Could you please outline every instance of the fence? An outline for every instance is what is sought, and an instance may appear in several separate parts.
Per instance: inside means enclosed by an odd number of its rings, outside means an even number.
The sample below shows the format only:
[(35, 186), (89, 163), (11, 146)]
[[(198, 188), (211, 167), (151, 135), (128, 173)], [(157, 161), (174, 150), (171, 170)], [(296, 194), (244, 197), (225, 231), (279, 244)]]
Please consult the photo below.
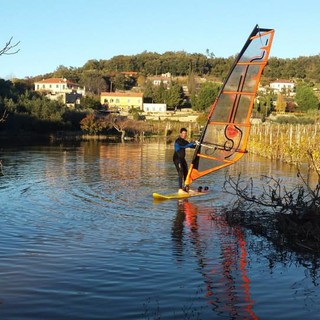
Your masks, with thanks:
[(311, 151), (317, 164), (320, 164), (320, 147), (319, 143), (320, 137), (320, 128), (319, 124), (306, 125), (296, 124), (279, 124), (266, 123), (262, 124), (256, 124), (251, 127), (251, 132), (248, 145), (248, 151), (271, 159), (275, 159), (294, 164), (308, 161), (308, 152)]

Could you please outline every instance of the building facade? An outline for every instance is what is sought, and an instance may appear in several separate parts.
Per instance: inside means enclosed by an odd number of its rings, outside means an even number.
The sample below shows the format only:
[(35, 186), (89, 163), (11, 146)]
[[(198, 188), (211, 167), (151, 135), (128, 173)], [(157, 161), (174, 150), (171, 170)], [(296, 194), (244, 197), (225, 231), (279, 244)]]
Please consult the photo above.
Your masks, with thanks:
[(287, 80), (279, 79), (270, 83), (270, 88), (274, 90), (275, 93), (284, 93), (290, 95), (293, 93), (295, 87), (295, 83), (291, 81)]
[(66, 79), (62, 78), (48, 78), (34, 83), (35, 91), (40, 92), (46, 95), (46, 97), (52, 100), (58, 100), (65, 104), (69, 107), (75, 107), (80, 104), (81, 99), (85, 94), (85, 87), (79, 85), (75, 83), (71, 82)]
[(166, 112), (167, 110), (167, 106), (166, 104), (154, 103), (144, 103), (143, 106), (143, 111), (146, 112)]
[(85, 87), (81, 86), (80, 85), (67, 80), (68, 79), (62, 78), (48, 78), (34, 83), (35, 89), (35, 91), (42, 92), (51, 93), (49, 94), (65, 93), (69, 93), (76, 92), (84, 96), (85, 94)]
[(143, 93), (123, 92), (102, 92), (100, 96), (100, 100), (101, 104), (105, 109), (109, 110), (124, 111), (128, 111), (132, 109), (138, 109), (143, 110)]

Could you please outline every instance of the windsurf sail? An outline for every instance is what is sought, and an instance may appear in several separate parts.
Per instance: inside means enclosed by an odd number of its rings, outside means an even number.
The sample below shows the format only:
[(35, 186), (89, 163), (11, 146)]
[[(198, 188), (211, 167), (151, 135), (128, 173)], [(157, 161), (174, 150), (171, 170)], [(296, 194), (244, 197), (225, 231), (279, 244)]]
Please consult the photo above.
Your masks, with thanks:
[(254, 102), (262, 72), (268, 60), (274, 34), (274, 29), (260, 28), (256, 25), (245, 44), (243, 48), (238, 55), (209, 111), (207, 122), (202, 132), (198, 145), (195, 150), (185, 183), (185, 185), (189, 185), (195, 180), (203, 176), (225, 167), (231, 165), (240, 159), (245, 154), (250, 131), (250, 119)]

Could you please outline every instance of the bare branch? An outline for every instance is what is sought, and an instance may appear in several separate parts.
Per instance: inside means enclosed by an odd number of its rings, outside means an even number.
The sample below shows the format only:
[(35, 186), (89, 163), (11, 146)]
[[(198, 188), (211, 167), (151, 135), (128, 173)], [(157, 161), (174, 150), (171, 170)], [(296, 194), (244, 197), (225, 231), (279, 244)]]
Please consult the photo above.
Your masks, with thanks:
[(16, 42), (18, 43), (12, 44), (11, 44), (13, 37), (10, 38), (10, 39), (0, 51), (0, 56), (3, 55), (12, 55), (17, 53), (21, 50), (19, 49), (14, 50), (16, 51), (10, 52), (10, 51), (15, 48), (20, 44), (20, 41)]
[(8, 116), (8, 114), (6, 110), (4, 110), (2, 117), (0, 119), (0, 123), (5, 122)]

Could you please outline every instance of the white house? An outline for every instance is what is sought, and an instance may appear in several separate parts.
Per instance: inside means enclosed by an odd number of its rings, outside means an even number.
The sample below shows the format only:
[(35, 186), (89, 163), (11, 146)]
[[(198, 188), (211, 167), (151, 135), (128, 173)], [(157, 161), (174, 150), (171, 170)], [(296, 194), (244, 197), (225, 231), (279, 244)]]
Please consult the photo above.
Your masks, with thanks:
[(146, 112), (166, 112), (167, 110), (167, 106), (166, 104), (154, 103), (144, 103), (143, 106), (143, 111)]
[(54, 100), (59, 100), (63, 103), (70, 107), (74, 107), (80, 104), (81, 97), (85, 96), (85, 87), (67, 80), (68, 79), (62, 78), (48, 78), (34, 83), (35, 91), (44, 93), (49, 99)]
[(291, 93), (293, 93), (295, 85), (295, 83), (291, 81), (287, 80), (279, 79), (270, 83), (270, 88), (274, 90), (275, 93), (279, 93), (283, 92), (291, 95)]
[(53, 95), (63, 93), (70, 93), (75, 92), (84, 96), (85, 94), (85, 87), (81, 86), (80, 85), (67, 80), (68, 79), (62, 78), (48, 78), (34, 83), (35, 87), (35, 91), (49, 93)]

